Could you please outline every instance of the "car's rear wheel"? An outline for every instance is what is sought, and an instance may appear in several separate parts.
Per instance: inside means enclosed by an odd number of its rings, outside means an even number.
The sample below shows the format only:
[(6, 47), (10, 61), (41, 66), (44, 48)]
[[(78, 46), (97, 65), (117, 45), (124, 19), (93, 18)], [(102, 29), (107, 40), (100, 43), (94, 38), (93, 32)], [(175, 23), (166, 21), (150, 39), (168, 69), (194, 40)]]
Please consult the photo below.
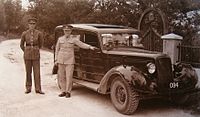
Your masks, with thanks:
[(115, 108), (121, 113), (129, 115), (134, 113), (136, 110), (138, 106), (139, 102), (139, 97), (138, 93), (131, 88), (130, 84), (129, 84), (121, 79), (122, 78), (118, 77), (114, 79), (111, 85), (111, 92), (110, 97), (111, 95), (111, 100)]

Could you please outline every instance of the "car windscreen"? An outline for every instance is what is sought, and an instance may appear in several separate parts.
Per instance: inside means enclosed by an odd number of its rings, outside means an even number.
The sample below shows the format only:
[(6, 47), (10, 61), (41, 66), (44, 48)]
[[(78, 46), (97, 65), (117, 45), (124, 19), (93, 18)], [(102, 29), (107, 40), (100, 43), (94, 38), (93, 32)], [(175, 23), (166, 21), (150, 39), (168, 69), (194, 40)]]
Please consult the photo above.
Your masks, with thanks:
[(106, 34), (101, 34), (101, 36), (103, 48), (109, 50), (107, 49), (122, 48), (133, 48), (138, 47), (142, 48), (144, 46), (140, 43), (141, 39), (137, 34), (131, 33), (105, 33)]

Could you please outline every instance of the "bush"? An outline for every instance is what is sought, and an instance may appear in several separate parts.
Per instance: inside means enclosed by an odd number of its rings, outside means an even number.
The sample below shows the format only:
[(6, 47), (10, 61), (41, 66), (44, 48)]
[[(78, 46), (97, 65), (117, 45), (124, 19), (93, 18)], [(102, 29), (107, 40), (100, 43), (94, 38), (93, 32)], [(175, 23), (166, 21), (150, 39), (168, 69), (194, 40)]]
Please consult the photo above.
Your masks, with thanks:
[(44, 41), (43, 45), (45, 48), (52, 49), (52, 47), (54, 44), (54, 35), (52, 34), (44, 34)]

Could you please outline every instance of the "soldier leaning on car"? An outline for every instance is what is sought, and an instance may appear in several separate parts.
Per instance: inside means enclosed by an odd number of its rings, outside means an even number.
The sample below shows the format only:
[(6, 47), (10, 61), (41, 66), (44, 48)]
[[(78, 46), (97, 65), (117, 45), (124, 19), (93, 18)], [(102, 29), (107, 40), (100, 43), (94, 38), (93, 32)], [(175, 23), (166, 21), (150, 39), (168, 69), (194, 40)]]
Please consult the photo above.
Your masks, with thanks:
[(55, 51), (56, 59), (56, 64), (58, 64), (58, 79), (61, 89), (61, 94), (59, 94), (59, 97), (64, 97), (69, 98), (71, 95), (72, 84), (72, 80), (74, 68), (75, 61), (74, 54), (74, 45), (76, 45), (80, 47), (81, 48), (85, 49), (89, 49), (93, 50), (96, 48), (94, 47), (84, 43), (79, 40), (79, 36), (71, 35), (71, 34), (73, 27), (68, 25), (65, 25), (63, 29), (64, 33), (64, 36), (60, 37), (57, 42), (56, 47), (56, 53)]
[(41, 89), (40, 71), (40, 48), (42, 47), (43, 37), (41, 32), (35, 29), (37, 21), (37, 19), (32, 17), (28, 19), (28, 30), (23, 32), (21, 38), (20, 46), (24, 53), (24, 59), (26, 71), (26, 89), (25, 93), (27, 94), (31, 92), (32, 84), (32, 68), (33, 70), (34, 76), (35, 92), (39, 94), (44, 94)]

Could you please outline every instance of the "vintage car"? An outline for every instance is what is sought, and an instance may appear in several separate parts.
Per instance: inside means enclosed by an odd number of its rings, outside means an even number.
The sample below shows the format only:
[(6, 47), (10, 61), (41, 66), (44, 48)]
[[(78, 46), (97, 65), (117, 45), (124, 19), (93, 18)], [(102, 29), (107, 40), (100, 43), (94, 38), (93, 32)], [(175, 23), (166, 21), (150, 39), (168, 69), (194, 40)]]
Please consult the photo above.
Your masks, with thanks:
[[(75, 46), (75, 70), (73, 76), (73, 82), (79, 84), (96, 91), (101, 94), (109, 94), (112, 102), (114, 106), (120, 113), (127, 114), (133, 114), (136, 110), (140, 101), (145, 99), (158, 98), (162, 98), (169, 99), (175, 102), (179, 103), (183, 103), (188, 99), (188, 95), (198, 90), (195, 86), (197, 82), (198, 77), (195, 71), (190, 65), (181, 63), (177, 63), (176, 65), (172, 65), (170, 57), (167, 55), (162, 53), (145, 50), (141, 44), (138, 46), (132, 44), (131, 35), (140, 35), (140, 32), (136, 29), (124, 26), (113, 25), (93, 24), (68, 24), (73, 26), (72, 34), (79, 37), (82, 42), (89, 44), (98, 48), (94, 51), (79, 48)], [(58, 38), (63, 35), (63, 25), (55, 27), (55, 45)]]

